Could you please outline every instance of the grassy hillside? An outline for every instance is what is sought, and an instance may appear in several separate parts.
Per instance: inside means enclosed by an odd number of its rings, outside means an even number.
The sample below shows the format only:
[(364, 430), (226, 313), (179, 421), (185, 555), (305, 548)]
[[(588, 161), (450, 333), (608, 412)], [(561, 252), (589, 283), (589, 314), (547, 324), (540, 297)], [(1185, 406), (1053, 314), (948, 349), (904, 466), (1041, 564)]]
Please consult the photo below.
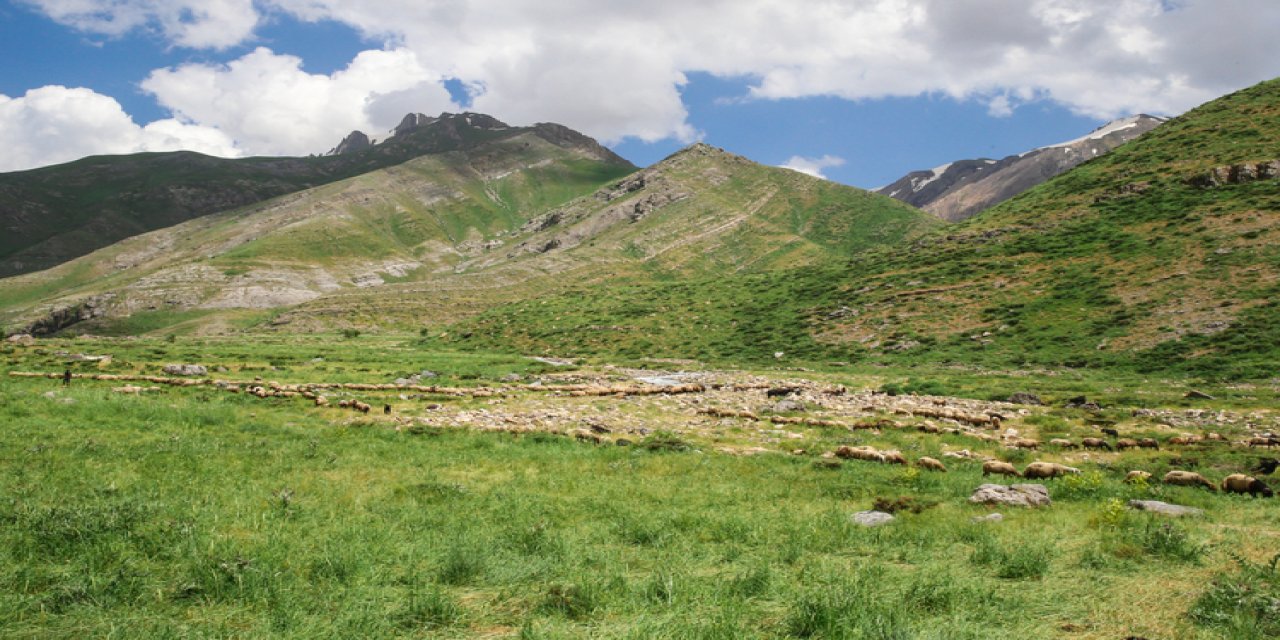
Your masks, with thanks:
[(654, 355), (739, 360), (771, 360), (775, 351), (810, 359), (1134, 367), (1151, 371), (1175, 370), (1222, 377), (1271, 377), (1280, 349), (1280, 203), (1280, 81), (1270, 81), (1212, 102), (1169, 122), (1149, 134), (968, 221), (907, 245), (857, 254), (847, 264), (744, 277), (694, 280), (659, 287), (580, 291), (569, 297), (520, 304), (495, 310), (451, 330), (446, 340), (460, 345), (570, 354)]
[(221, 159), (190, 152), (155, 153), (92, 157), (66, 164), (0, 175), (0, 269), (0, 277), (42, 270), (132, 236), (219, 211), (223, 211), (395, 165), (423, 155), (448, 152), (531, 132), (565, 147), (593, 148), (596, 157), (607, 164), (633, 170), (630, 164), (581, 135), (555, 125), (514, 128), (477, 114), (458, 114), (403, 133), (371, 148), (336, 156)]
[[(425, 156), (405, 164), (134, 238), (45, 272), (8, 279), (0, 296), (0, 321), (12, 329), (30, 327), (45, 333), (75, 324), (75, 330), (114, 334), (146, 327), (159, 331), (166, 313), (186, 331), (240, 330), (247, 308), (272, 312), (259, 322), (291, 331), (346, 327), (419, 327), (425, 322), (449, 321), (509, 301), (533, 298), (574, 287), (648, 283), (839, 262), (856, 253), (917, 236), (941, 223), (893, 199), (760, 164), (699, 144), (621, 180), (622, 167), (530, 133), (454, 152)], [(147, 324), (128, 318), (140, 315), (153, 319)]]

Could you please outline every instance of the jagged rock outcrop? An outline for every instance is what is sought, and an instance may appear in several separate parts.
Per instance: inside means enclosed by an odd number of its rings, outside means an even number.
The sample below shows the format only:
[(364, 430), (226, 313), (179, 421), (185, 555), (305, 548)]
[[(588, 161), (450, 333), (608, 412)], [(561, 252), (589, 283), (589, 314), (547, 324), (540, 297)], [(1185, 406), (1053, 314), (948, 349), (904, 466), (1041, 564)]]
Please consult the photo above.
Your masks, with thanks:
[(373, 143), (367, 135), (357, 130), (352, 132), (340, 142), (337, 146), (325, 154), (331, 156), (338, 155), (360, 151), (369, 148)]
[(1219, 166), (1212, 169), (1205, 174), (1198, 175), (1188, 179), (1186, 183), (1203, 188), (1208, 188), (1280, 178), (1280, 160), (1266, 161)]

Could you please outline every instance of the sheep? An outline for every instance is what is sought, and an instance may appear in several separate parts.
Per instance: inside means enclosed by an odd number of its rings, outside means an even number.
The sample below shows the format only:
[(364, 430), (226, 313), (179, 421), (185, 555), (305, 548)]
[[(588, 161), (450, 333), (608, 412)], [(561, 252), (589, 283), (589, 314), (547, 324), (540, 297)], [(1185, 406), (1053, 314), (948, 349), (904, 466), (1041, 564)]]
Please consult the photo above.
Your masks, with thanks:
[(1117, 430), (1113, 428), (1101, 428), (1100, 431), (1105, 435), (1118, 438), (1119, 434)]
[(796, 387), (774, 387), (766, 390), (766, 398), (785, 397), (790, 395), (800, 390)]
[(1250, 438), (1247, 443), (1249, 447), (1261, 446), (1268, 447), (1280, 446), (1280, 440), (1269, 436), (1256, 436)]
[(315, 396), (313, 400), (315, 407), (324, 407), (329, 405), (328, 401), (326, 397), (322, 396)]
[(1214, 432), (1210, 432), (1205, 435), (1205, 439), (1211, 441), (1226, 441), (1227, 439), (1219, 433)]
[(1022, 473), (1022, 477), (1031, 479), (1042, 478), (1054, 478), (1069, 474), (1079, 474), (1080, 470), (1076, 468), (1056, 463), (1048, 462), (1033, 462), (1026, 467)]
[(1146, 448), (1159, 450), (1159, 445), (1158, 441), (1154, 438), (1141, 438), (1137, 440), (1139, 448)]
[(1069, 440), (1061, 438), (1055, 438), (1050, 440), (1049, 444), (1065, 449), (1076, 449), (1080, 446)]
[(871, 447), (866, 446), (852, 447), (846, 445), (842, 445), (836, 449), (835, 456), (840, 458), (864, 460), (878, 462), (884, 462), (884, 455), (878, 451)]
[(1261, 481), (1253, 477), (1243, 474), (1238, 473), (1229, 475), (1222, 480), (1221, 487), (1222, 491), (1232, 493), (1248, 493), (1252, 496), (1272, 497), (1275, 493)]
[(1113, 450), (1113, 447), (1107, 442), (1104, 439), (1092, 437), (1087, 437), (1082, 439), (1082, 446), (1086, 449), (1100, 449)]
[(1127, 473), (1123, 482), (1131, 484), (1139, 482), (1149, 482), (1152, 476), (1150, 472), (1139, 470), (1132, 470)]
[(992, 474), (998, 474), (1017, 477), (1022, 477), (1021, 473), (1010, 463), (999, 461), (988, 461), (983, 463), (982, 471), (984, 476)]
[(904, 455), (900, 451), (893, 450), (889, 451), (880, 452), (882, 457), (882, 462), (889, 464), (899, 464), (905, 466), (909, 463), (908, 462)]
[(360, 413), (368, 414), (371, 408), (369, 404), (359, 401), (354, 401), (352, 406), (356, 410), (362, 412)]
[(1122, 438), (1117, 441), (1115, 445), (1117, 449), (1123, 451), (1132, 448), (1137, 448), (1139, 445), (1138, 441), (1130, 438)]
[(570, 434), (576, 439), (585, 442), (590, 442), (595, 444), (599, 444), (603, 441), (601, 437), (588, 429), (577, 428), (571, 431)]
[(931, 457), (923, 456), (917, 459), (917, 466), (924, 469), (942, 472), (946, 472), (947, 470), (944, 464), (940, 461)]
[(1027, 438), (1016, 438), (1008, 443), (1009, 446), (1016, 448), (1020, 448), (1032, 450), (1037, 450), (1041, 444), (1038, 440)]
[(1213, 483), (1199, 473), (1179, 470), (1172, 470), (1165, 475), (1162, 480), (1166, 484), (1185, 486), (1203, 486), (1211, 490), (1216, 490), (1217, 488)]
[(1195, 441), (1193, 437), (1187, 436), (1176, 436), (1169, 439), (1168, 443), (1171, 445), (1178, 445), (1180, 446), (1193, 444)]

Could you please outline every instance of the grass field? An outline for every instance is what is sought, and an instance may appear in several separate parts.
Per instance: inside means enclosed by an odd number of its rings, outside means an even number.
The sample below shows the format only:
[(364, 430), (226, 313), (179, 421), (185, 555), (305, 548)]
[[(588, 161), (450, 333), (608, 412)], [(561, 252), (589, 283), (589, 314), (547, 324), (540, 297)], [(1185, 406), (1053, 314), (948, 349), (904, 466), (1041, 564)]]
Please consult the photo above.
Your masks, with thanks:
[[(156, 374), (166, 363), (199, 362), (229, 381), (385, 383), (430, 369), (420, 384), (501, 389), (500, 395), (454, 395), (377, 390), (354, 392), (373, 405), (393, 404), (393, 416), (316, 407), (300, 398), (259, 398), (204, 385), (122, 395), (110, 381), (4, 377), (0, 404), (0, 635), (13, 638), (76, 637), (963, 638), (1270, 638), (1280, 634), (1280, 512), (1271, 500), (1120, 480), (1128, 469), (1192, 468), (1215, 480), (1273, 454), (1225, 444), (1122, 453), (1030, 452), (958, 435), (919, 433), (920, 418), (877, 409), (857, 419), (892, 420), (898, 426), (866, 431), (772, 423), (763, 390), (729, 391), (729, 383), (809, 385), (797, 415), (854, 421), (857, 405), (816, 391), (843, 384), (852, 397), (869, 388), (958, 396), (949, 403), (982, 403), (1017, 390), (1042, 394), (1051, 407), (1005, 408), (1005, 427), (1041, 439), (1095, 435), (1099, 424), (1158, 438), (1214, 430), (1233, 440), (1275, 423), (1276, 382), (1201, 387), (1219, 399), (1192, 403), (1184, 380), (1149, 381), (1066, 370), (1033, 372), (903, 368), (701, 371), (696, 363), (656, 363), (727, 387), (684, 396), (574, 396), (523, 385), (632, 382), (644, 372), (594, 361), (565, 366), (515, 356), (425, 351), (415, 336), (316, 336), (194, 340), (77, 339), (0, 347), (2, 371), (60, 371), (74, 354), (111, 355), (110, 361), (74, 361), (75, 373)], [(963, 447), (1019, 464), (1038, 459), (1071, 462), (1085, 473), (1046, 482), (1055, 504), (1041, 509), (1002, 508), (1002, 523), (973, 523), (993, 510), (965, 500), (983, 479), (976, 461), (940, 457)], [(866, 444), (945, 459), (949, 473), (820, 457), (840, 444)], [(1126, 509), (1129, 498), (1157, 499), (1207, 510), (1201, 518), (1169, 520)], [(877, 503), (897, 502), (897, 521), (865, 529), (849, 518)], [(694, 409), (728, 405), (760, 413), (760, 421), (702, 417)], [(609, 430), (599, 445), (559, 434), (591, 423)], [(1100, 413), (1060, 408), (1062, 400), (1081, 393), (1104, 404)], [(1162, 410), (1189, 422), (1132, 415), (1134, 408)], [(522, 433), (478, 430), (502, 422), (521, 424)], [(902, 394), (876, 401), (927, 402)]]

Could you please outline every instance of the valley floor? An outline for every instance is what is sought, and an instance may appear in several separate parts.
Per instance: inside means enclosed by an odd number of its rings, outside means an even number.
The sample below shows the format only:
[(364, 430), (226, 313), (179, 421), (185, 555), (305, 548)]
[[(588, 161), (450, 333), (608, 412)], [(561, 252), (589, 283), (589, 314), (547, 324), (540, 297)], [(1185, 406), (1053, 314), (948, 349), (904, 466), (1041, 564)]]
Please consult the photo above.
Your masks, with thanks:
[[(857, 368), (834, 362), (785, 370), (733, 371), (687, 362), (570, 363), (517, 356), (426, 352), (413, 336), (268, 336), (214, 339), (69, 339), (0, 346), (0, 629), (5, 637), (92, 637), (949, 638), (1269, 638), (1280, 634), (1280, 511), (1271, 500), (1159, 483), (1168, 469), (1198, 470), (1215, 482), (1280, 454), (1272, 447), (1247, 446), (1248, 439), (1280, 430), (1276, 381), (1229, 385), (1128, 377), (1104, 372)], [(1054, 504), (1038, 508), (982, 506), (967, 501), (980, 484), (1024, 482), (981, 475), (988, 458), (1024, 466), (1039, 459), (1077, 466), (1082, 474), (1044, 481)], [(1108, 435), (1159, 440), (1160, 449), (1086, 450), (1049, 444)], [(1159, 500), (1204, 509), (1203, 516), (1173, 519), (1131, 510), (1129, 499)], [(834, 456), (842, 445), (901, 451), (911, 465), (883, 464)], [(854, 523), (853, 514), (877, 507), (894, 512), (895, 521), (871, 529)], [(209, 373), (184, 379), (161, 371), (175, 363), (203, 364)], [(947, 472), (926, 471), (915, 463), (923, 455), (944, 461)], [(1014, 392), (1036, 394), (1045, 405), (1005, 403)], [(1133, 468), (1155, 473), (1153, 482), (1123, 483)], [(1101, 407), (1064, 408), (1081, 394)], [(338, 406), (345, 401), (367, 403), (369, 413)], [(1174, 437), (1222, 437), (1173, 445)], [(973, 521), (999, 511), (1003, 521)]]

